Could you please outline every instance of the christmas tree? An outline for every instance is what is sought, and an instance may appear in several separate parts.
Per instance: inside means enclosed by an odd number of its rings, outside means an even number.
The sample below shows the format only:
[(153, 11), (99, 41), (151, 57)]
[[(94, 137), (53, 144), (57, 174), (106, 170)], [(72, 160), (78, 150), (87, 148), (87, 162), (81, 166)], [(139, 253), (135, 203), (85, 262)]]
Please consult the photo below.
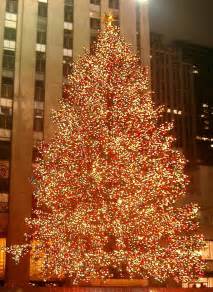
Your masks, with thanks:
[[(139, 58), (133, 54), (131, 48), (120, 35), (119, 29), (113, 26), (108, 22), (104, 30), (100, 34), (91, 54), (87, 52), (73, 64), (73, 71), (65, 90), (65, 96), (60, 101), (60, 108), (53, 117), (57, 130), (49, 144), (42, 143), (40, 147), (40, 157), (34, 170), (34, 198), (35, 204), (32, 216), (26, 220), (29, 230), (25, 240), (36, 243), (30, 254), (35, 260), (42, 261), (43, 277), (62, 279), (67, 278), (72, 280), (74, 284), (93, 279), (122, 278), (154, 278), (161, 281), (171, 278), (180, 281), (191, 279), (201, 274), (203, 267), (200, 250), (203, 246), (203, 239), (198, 231), (197, 206), (193, 204), (182, 205), (178, 203), (186, 194), (188, 179), (184, 173), (185, 159), (181, 153), (173, 147), (174, 138), (170, 134), (173, 125), (168, 123), (160, 124), (159, 120), (162, 115), (162, 108), (155, 108), (149, 90), (149, 77), (148, 70), (142, 67)], [(29, 244), (11, 247), (10, 251), (18, 262), (23, 252), (29, 250)]]

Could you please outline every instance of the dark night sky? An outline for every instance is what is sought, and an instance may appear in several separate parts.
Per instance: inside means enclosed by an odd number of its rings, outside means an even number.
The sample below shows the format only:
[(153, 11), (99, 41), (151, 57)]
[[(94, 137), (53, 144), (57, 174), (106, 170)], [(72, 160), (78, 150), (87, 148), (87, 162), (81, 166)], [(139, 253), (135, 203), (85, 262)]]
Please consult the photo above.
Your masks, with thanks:
[(148, 0), (150, 7), (150, 27), (151, 31), (163, 34), (168, 41), (173, 40), (183, 40), (188, 41), (192, 43), (213, 47), (213, 0)]

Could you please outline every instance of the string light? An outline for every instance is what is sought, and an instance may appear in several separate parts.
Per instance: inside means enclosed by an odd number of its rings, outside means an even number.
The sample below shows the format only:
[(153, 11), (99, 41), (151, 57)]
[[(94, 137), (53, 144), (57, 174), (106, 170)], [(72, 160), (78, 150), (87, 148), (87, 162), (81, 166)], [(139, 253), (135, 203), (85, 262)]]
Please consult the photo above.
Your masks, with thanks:
[(36, 242), (36, 245), (12, 246), (9, 250), (17, 263), (22, 254), (30, 250), (32, 258), (42, 263), (43, 278), (71, 279), (73, 284), (94, 279), (120, 278), (154, 278), (161, 281), (172, 278), (178, 281), (188, 280), (200, 276), (204, 266), (198, 251), (203, 247), (203, 236), (198, 233), (197, 206), (193, 204), (181, 205), (177, 204), (186, 194), (188, 179), (184, 173), (185, 159), (181, 153), (172, 147), (174, 139), (170, 134), (173, 125), (166, 123), (159, 126), (159, 119), (162, 114), (162, 109), (155, 108), (149, 92), (149, 77), (148, 70), (140, 65), (140, 61), (131, 51), (131, 47), (125, 43), (118, 29), (109, 23), (100, 34), (93, 53), (86, 52), (73, 66), (73, 72), (65, 89), (65, 96), (60, 101), (60, 110), (54, 113), (53, 119), (57, 128), (55, 135), (48, 145), (43, 142), (39, 148), (40, 155), (34, 170), (33, 182), (35, 187), (33, 216), (25, 221), (29, 230), (26, 236), (26, 242)]

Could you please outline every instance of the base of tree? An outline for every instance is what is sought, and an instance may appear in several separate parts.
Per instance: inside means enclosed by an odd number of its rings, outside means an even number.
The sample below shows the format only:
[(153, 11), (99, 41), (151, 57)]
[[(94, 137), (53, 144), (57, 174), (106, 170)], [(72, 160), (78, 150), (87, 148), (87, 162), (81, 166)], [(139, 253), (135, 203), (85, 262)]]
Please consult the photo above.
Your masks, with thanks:
[(110, 279), (102, 280), (96, 279), (98, 280), (93, 280), (88, 283), (87, 282), (87, 286), (112, 287), (148, 287), (149, 283), (148, 279)]

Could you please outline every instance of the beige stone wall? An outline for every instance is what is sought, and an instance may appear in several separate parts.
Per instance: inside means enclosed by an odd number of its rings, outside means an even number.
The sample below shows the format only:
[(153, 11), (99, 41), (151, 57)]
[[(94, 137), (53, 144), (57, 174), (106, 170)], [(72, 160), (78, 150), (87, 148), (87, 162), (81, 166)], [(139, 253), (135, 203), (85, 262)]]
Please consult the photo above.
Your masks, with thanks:
[(89, 48), (90, 40), (90, 31), (89, 12), (90, 1), (88, 0), (74, 0), (74, 12), (73, 33), (73, 42), (74, 40), (73, 47), (73, 57), (76, 58), (82, 54), (84, 50), (84, 48)]
[(62, 75), (63, 61), (63, 43), (64, 21), (64, 0), (49, 0), (48, 3), (47, 31), (46, 54), (46, 64), (45, 87), (44, 126), (44, 138), (47, 142), (52, 135), (54, 131), (54, 126), (51, 120), (51, 110), (57, 109), (58, 101), (62, 94), (62, 81), (63, 73)]
[(150, 67), (150, 36), (149, 17), (149, 6), (148, 1), (142, 1), (141, 5), (140, 22), (140, 39), (141, 55), (142, 63), (146, 66)]
[(120, 0), (120, 21), (121, 33), (124, 37), (126, 41), (132, 45), (135, 52), (136, 52), (136, 10), (135, 1), (133, 1), (127, 0), (129, 1), (124, 0)]
[[(17, 37), (15, 73), (15, 87), (13, 111), (12, 147), (11, 168), (11, 176), (9, 202), (9, 219), (8, 230), (7, 245), (15, 244), (23, 242), (25, 229), (24, 219), (31, 215), (31, 185), (29, 180), (31, 176), (32, 166), (33, 127), (34, 92), (35, 70), (35, 54), (36, 32), (37, 6), (37, 1), (31, 0), (19, 0), (18, 12)], [(22, 261), (19, 265), (15, 265), (8, 255), (7, 260), (6, 278), (12, 287), (14, 281), (18, 285), (23, 285), (23, 283), (28, 282), (28, 278), (29, 262), (27, 258)]]

